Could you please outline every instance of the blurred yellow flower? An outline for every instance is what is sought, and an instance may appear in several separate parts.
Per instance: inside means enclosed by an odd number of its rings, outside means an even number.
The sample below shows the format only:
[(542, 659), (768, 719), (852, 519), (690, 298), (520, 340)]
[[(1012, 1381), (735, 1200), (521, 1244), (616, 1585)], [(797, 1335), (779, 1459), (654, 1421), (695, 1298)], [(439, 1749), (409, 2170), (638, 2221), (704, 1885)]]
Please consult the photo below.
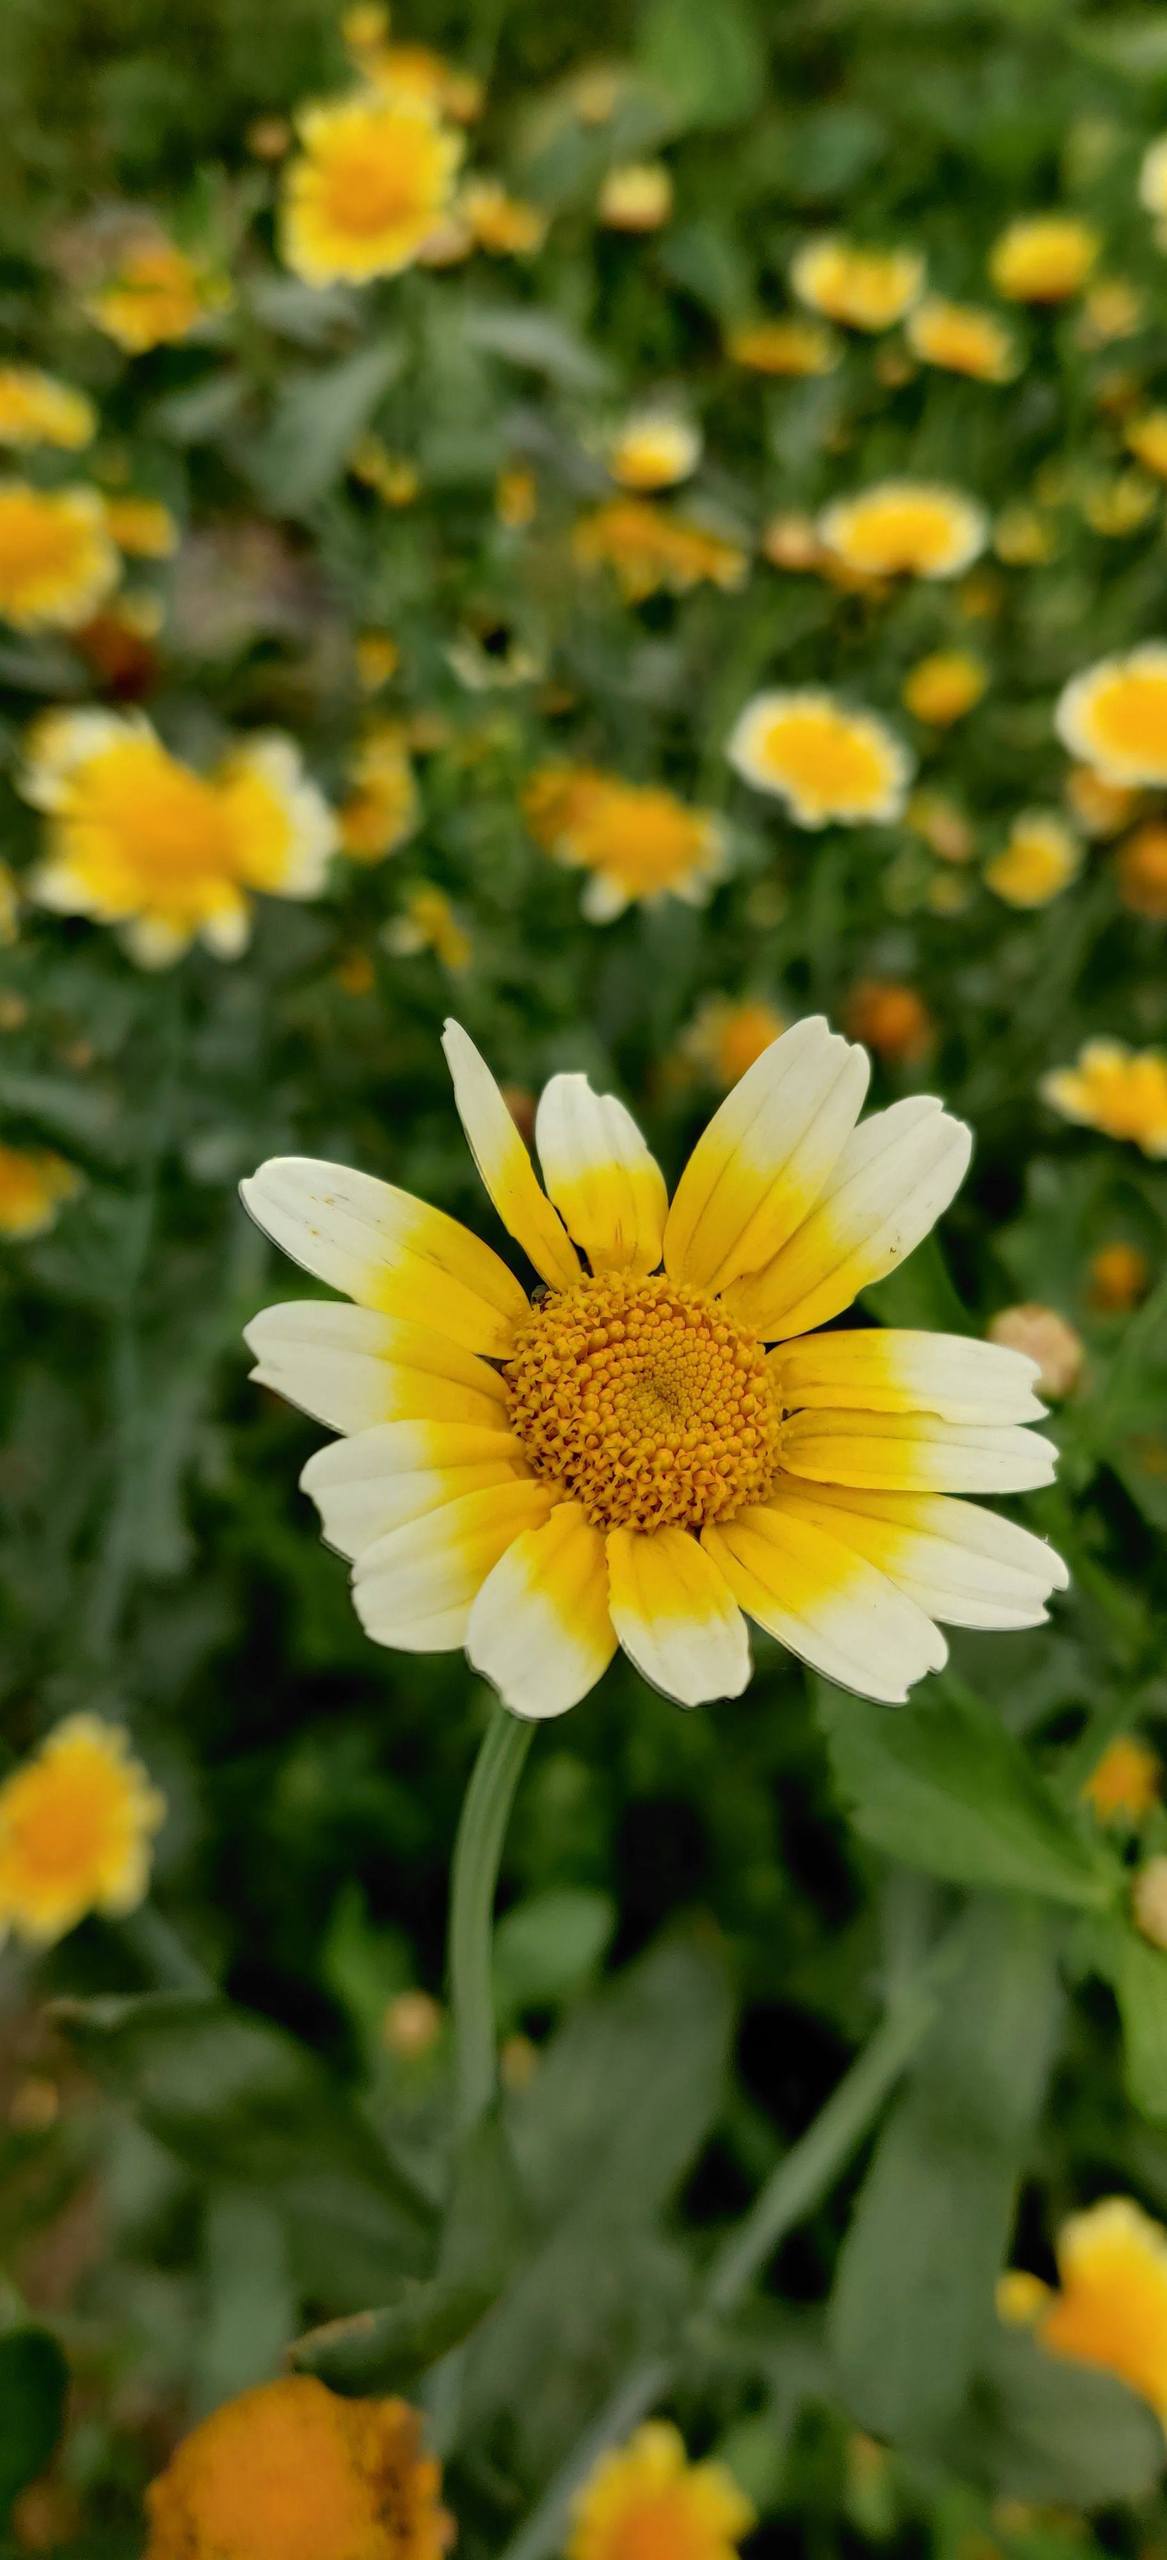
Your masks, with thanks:
[(469, 967), (473, 956), (472, 941), (445, 892), (431, 885), (421, 884), (408, 893), (403, 913), (389, 922), (383, 932), (384, 944), (396, 956), (411, 956), (429, 950), (451, 974), (459, 974)]
[(590, 922), (608, 922), (632, 903), (653, 903), (666, 894), (700, 904), (725, 868), (725, 831), (713, 811), (688, 807), (664, 787), (635, 784), (591, 767), (542, 767), (531, 776), (523, 795), (523, 815), (535, 839), (560, 862), (589, 871), (582, 907)]
[(607, 172), (602, 183), (597, 208), (599, 222), (609, 228), (632, 233), (646, 233), (660, 228), (668, 222), (673, 209), (673, 182), (668, 169), (661, 161), (618, 164)]
[(281, 229), (282, 252), (288, 266), (308, 284), (322, 287), (337, 280), (360, 284), (408, 268), (448, 212), (463, 141), (441, 122), (430, 106), (407, 95), (361, 94), (303, 108), (297, 119), (301, 148), (286, 170)]
[(349, 458), (349, 469), (353, 477), (372, 490), (386, 504), (395, 508), (408, 507), (416, 501), (421, 489), (421, 475), (417, 463), (409, 456), (391, 451), (377, 434), (367, 433), (359, 439)]
[(963, 864), (971, 859), (974, 849), (973, 831), (965, 814), (958, 804), (946, 795), (932, 790), (919, 790), (910, 794), (905, 811), (906, 822), (940, 860), (954, 864)]
[(143, 1899), (148, 1886), (152, 1839), (164, 1817), (166, 1805), (131, 1752), (125, 1731), (80, 1713), (57, 1725), (35, 1753), (0, 1784), (0, 1937), (11, 1928), (33, 1943), (52, 1944), (93, 1911), (114, 1917), (129, 1912)]
[(1056, 551), (1056, 539), (1052, 527), (1035, 507), (1019, 504), (1006, 507), (996, 520), (993, 535), (993, 548), (998, 558), (1008, 566), (1039, 566), (1051, 559)]
[(1167, 218), (1167, 133), (1154, 139), (1147, 148), (1141, 164), (1139, 180), (1139, 198), (1144, 208), (1162, 220)]
[(455, 212), (466, 224), (477, 247), (496, 256), (531, 256), (543, 246), (549, 226), (549, 216), (542, 207), (510, 195), (500, 180), (480, 176), (466, 183), (460, 194)]
[(440, 2505), (441, 2469), (423, 2450), (419, 2420), (411, 2407), (397, 2399), (341, 2398), (307, 2375), (284, 2375), (224, 2403), (180, 2444), (168, 2467), (145, 2493), (150, 2526), (145, 2560), (390, 2560), (441, 2560), (453, 2540), (453, 2526)]
[(818, 526), (823, 543), (847, 568), (868, 576), (914, 575), (935, 580), (957, 576), (984, 548), (988, 527), (983, 508), (963, 493), (942, 484), (903, 479), (876, 483), (854, 498), (834, 501), (821, 515)]
[(1151, 1274), (1147, 1256), (1141, 1249), (1125, 1240), (1117, 1239), (1099, 1248), (1092, 1256), (1088, 1266), (1089, 1296), (1091, 1306), (1104, 1313), (1127, 1313), (1141, 1302), (1149, 1289)]
[(1088, 480), (1083, 491), (1082, 511), (1092, 530), (1105, 537), (1123, 539), (1146, 524), (1158, 504), (1159, 494), (1153, 482), (1137, 471), (1129, 470), (1105, 479)]
[(379, 690), (390, 681), (400, 667), (400, 647), (390, 632), (367, 630), (358, 634), (354, 643), (354, 656), (359, 684), (363, 691), (371, 693)]
[(736, 999), (712, 995), (704, 1001), (679, 1041), (680, 1057), (723, 1091), (735, 1085), (785, 1027), (785, 1019), (766, 998), (754, 995)]
[(276, 734), (253, 736), (231, 753), (209, 778), (172, 756), (142, 717), (95, 710), (46, 714), (29, 733), (22, 791), (48, 818), (46, 855), (28, 882), (31, 894), (49, 908), (121, 927), (128, 948), (142, 966), (167, 966), (197, 935), (222, 957), (235, 957), (248, 938), (252, 890), (299, 899), (319, 893), (336, 836), (334, 816), (306, 775), (293, 742)]
[(89, 318), (128, 353), (137, 355), (186, 338), (211, 315), (228, 307), (232, 298), (229, 281), (205, 261), (187, 253), (165, 237), (152, 232), (128, 241), (113, 272), (84, 304)]
[(749, 569), (748, 555), (739, 546), (693, 522), (671, 514), (645, 500), (629, 496), (608, 501), (578, 521), (573, 538), (574, 556), (583, 567), (608, 566), (628, 601), (641, 602), (662, 589), (680, 594), (705, 581), (731, 593), (745, 582)]
[(752, 698), (739, 716), (727, 746), (728, 759), (749, 784), (783, 799), (790, 817), (801, 827), (816, 829), (829, 824), (890, 823), (902, 813), (913, 766), (909, 752), (875, 713), (850, 707), (825, 690), (809, 689), (766, 691)]
[(58, 1155), (48, 1150), (26, 1150), (0, 1144), (0, 1236), (12, 1241), (24, 1241), (44, 1233), (54, 1225), (61, 1204), (76, 1192), (79, 1178), (73, 1168)]
[(1081, 1795), (1101, 1821), (1135, 1823), (1144, 1819), (1159, 1802), (1163, 1767), (1156, 1752), (1135, 1735), (1124, 1735), (1115, 1739), (1105, 1750), (1083, 1785)]
[(120, 561), (109, 535), (104, 505), (96, 490), (80, 486), (48, 491), (21, 481), (0, 482), (0, 618), (23, 630), (55, 626), (70, 630), (85, 622), (105, 599), (120, 575)]
[(92, 402), (81, 392), (30, 366), (13, 364), (0, 367), (0, 444), (21, 447), (44, 444), (69, 450), (80, 449), (92, 439), (99, 421)]
[(997, 290), (1008, 299), (1042, 304), (1062, 302), (1078, 292), (1090, 276), (1102, 246), (1098, 235), (1091, 227), (1074, 216), (1055, 213), (1021, 217), (1009, 224), (994, 243), (989, 260), (990, 277)]
[(1068, 2219), (1058, 2234), (1056, 2249), (1059, 2282), (1056, 2291), (1033, 2277), (1010, 2278), (1000, 2306), (1005, 2316), (1026, 2321), (1051, 2353), (1110, 2371), (1145, 2399), (1167, 2427), (1167, 2233), (1128, 2198), (1107, 2198)]
[(396, 851), (416, 830), (419, 811), (416, 779), (397, 724), (385, 723), (372, 730), (359, 747), (352, 766), (352, 788), (336, 809), (341, 848), (350, 858), (373, 863)]
[(726, 353), (731, 361), (761, 374), (782, 377), (816, 376), (832, 371), (841, 359), (841, 345), (831, 332), (814, 322), (793, 316), (756, 320), (739, 324), (727, 334)]
[(754, 2510), (727, 2468), (716, 2462), (689, 2463), (681, 2436), (672, 2425), (657, 2421), (642, 2426), (625, 2446), (601, 2457), (575, 2499), (565, 2560), (736, 2560), (742, 2540), (756, 2522)]
[(762, 529), (759, 546), (763, 557), (775, 568), (798, 574), (814, 573), (823, 570), (824, 554), (814, 519), (807, 515), (795, 512), (783, 512), (770, 519)]
[(1001, 1310), (991, 1320), (986, 1330), (988, 1340), (1020, 1353), (1033, 1363), (1036, 1374), (1034, 1382), (1038, 1392), (1056, 1401), (1071, 1393), (1079, 1378), (1085, 1357), (1085, 1347), (1078, 1333), (1056, 1309), (1038, 1302), (1022, 1302)]
[(159, 559), (170, 556), (178, 546), (179, 528), (173, 513), (162, 502), (146, 497), (126, 495), (109, 497), (105, 502), (105, 518), (108, 534), (119, 550), (126, 556)]
[(1158, 408), (1143, 413), (1129, 422), (1125, 430), (1125, 441), (1140, 463), (1158, 477), (1167, 479), (1167, 409)]
[(917, 1065), (928, 1055), (936, 1040), (936, 1024), (923, 998), (913, 986), (894, 980), (863, 979), (856, 983), (845, 1002), (845, 1023), (850, 1036), (864, 1043), (886, 1064)]
[(1056, 812), (1035, 809), (1019, 813), (1012, 822), (1004, 847), (987, 862), (984, 875), (987, 885), (1004, 902), (1016, 908), (1029, 909), (1045, 906), (1067, 886), (1080, 870), (1082, 854), (1078, 840)]
[(1064, 1117), (1118, 1140), (1130, 1140), (1152, 1159), (1167, 1155), (1167, 1052), (1150, 1049), (1136, 1052), (1119, 1040), (1095, 1039), (1084, 1044), (1075, 1066), (1051, 1071), (1041, 1080), (1041, 1096)]
[(987, 671), (982, 661), (964, 650), (944, 650), (929, 654), (910, 670), (902, 688), (902, 699), (909, 712), (923, 723), (941, 727), (952, 726), (981, 700), (988, 682)]
[(1064, 689), (1057, 704), (1056, 725), (1063, 743), (1110, 783), (1122, 786), (1167, 784), (1167, 642), (1151, 640), (1123, 655), (1103, 659), (1074, 678)]
[(1113, 344), (1138, 333), (1144, 322), (1143, 297), (1127, 278), (1113, 276), (1096, 279), (1085, 296), (1079, 331), (1082, 343), (1094, 348)]
[(1144, 822), (1118, 849), (1115, 859), (1115, 873), (1120, 899), (1130, 911), (1154, 922), (1167, 922), (1167, 820)]
[(1085, 764), (1071, 768), (1066, 780), (1065, 795), (1073, 815), (1084, 833), (1092, 839), (1104, 840), (1114, 836), (1137, 815), (1140, 805), (1140, 793), (1132, 787), (1107, 780), (1090, 766)]
[(381, 92), (422, 105), (461, 124), (473, 123), (481, 114), (484, 102), (483, 83), (422, 43), (389, 43), (387, 23), (380, 38), (349, 42), (349, 48), (364, 78)]
[(873, 334), (901, 321), (923, 291), (926, 263), (918, 253), (904, 249), (871, 249), (837, 236), (812, 239), (795, 254), (790, 267), (791, 285), (800, 301), (835, 321)]
[(621, 486), (634, 492), (649, 493), (666, 489), (689, 477), (700, 460), (702, 440), (699, 428), (683, 415), (664, 409), (645, 409), (631, 414), (609, 440), (606, 455), (608, 472)]
[(1014, 378), (1019, 366), (1019, 355), (1012, 332), (993, 311), (929, 296), (915, 306), (907, 316), (906, 335), (913, 353), (923, 362), (983, 381), (1002, 383)]
[(533, 472), (525, 465), (513, 464), (501, 471), (496, 480), (494, 498), (496, 516), (501, 524), (511, 530), (522, 530), (534, 520), (538, 506), (538, 485)]

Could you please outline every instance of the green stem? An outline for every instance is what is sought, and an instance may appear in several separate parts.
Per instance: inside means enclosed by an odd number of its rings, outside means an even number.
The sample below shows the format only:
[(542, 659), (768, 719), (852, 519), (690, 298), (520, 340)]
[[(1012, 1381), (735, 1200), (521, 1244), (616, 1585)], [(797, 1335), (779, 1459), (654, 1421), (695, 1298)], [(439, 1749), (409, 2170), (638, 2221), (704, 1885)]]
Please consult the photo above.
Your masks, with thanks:
[(215, 1995), (218, 1986), (153, 1903), (147, 1901), (118, 1924), (123, 1941), (158, 1989)]
[(460, 2132), (468, 2132), (493, 2103), (497, 2083), (491, 1952), (493, 1910), (500, 1859), (509, 1815), (534, 1728), (498, 1704), (486, 1730), (464, 1800), (453, 1857), (449, 1933), (450, 1992), (455, 2041), (456, 2119)]
[(826, 2194), (849, 2161), (936, 2017), (950, 1956), (946, 1943), (893, 2003), (872, 2038), (813, 2123), (772, 2172), (742, 2224), (714, 2257), (680, 2351), (643, 2360), (626, 2376), (568, 2458), (524, 2526), (506, 2547), (502, 2560), (548, 2560), (560, 2547), (573, 2496), (602, 2453), (629, 2433), (668, 2394), (683, 2369), (684, 2349), (699, 2344), (702, 2323), (730, 2313), (790, 2229)]

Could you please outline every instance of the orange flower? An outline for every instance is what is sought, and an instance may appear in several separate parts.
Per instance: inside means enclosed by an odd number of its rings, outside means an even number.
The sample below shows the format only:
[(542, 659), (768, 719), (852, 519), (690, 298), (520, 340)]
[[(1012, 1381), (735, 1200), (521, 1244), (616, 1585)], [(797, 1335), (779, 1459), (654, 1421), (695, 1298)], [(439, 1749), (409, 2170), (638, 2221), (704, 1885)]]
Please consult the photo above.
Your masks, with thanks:
[(282, 249), (287, 265), (308, 284), (321, 287), (338, 280), (357, 284), (397, 273), (412, 264), (449, 209), (454, 178), (462, 149), (462, 139), (443, 125), (431, 107), (411, 96), (363, 94), (302, 109), (298, 121), (302, 149), (287, 167), (282, 219)]
[[(13, 1241), (23, 1241), (44, 1233), (54, 1225), (61, 1203), (73, 1195), (78, 1187), (78, 1176), (66, 1161), (51, 1151), (19, 1149), (0, 1143), (0, 1236)], [(7, 941), (15, 937), (10, 930), (2, 937)]]
[(1131, 2200), (1111, 2197), (1070, 2218), (1057, 2237), (1059, 2285), (1055, 2292), (1032, 2277), (1009, 2279), (1003, 2307), (1006, 2316), (1025, 2318), (1049, 2352), (1112, 2372), (1149, 2403), (1167, 2427), (1167, 2234)]
[(1067, 777), (1065, 790), (1073, 815), (1084, 833), (1092, 839), (1107, 839), (1117, 834), (1138, 813), (1139, 793), (1129, 786), (1108, 780), (1088, 765), (1073, 767)]
[(225, 278), (160, 234), (144, 233), (128, 242), (115, 271), (89, 299), (86, 305), (89, 318), (129, 354), (143, 354), (160, 345), (182, 341), (210, 316), (230, 304), (231, 290)]
[(917, 1064), (927, 1055), (935, 1042), (936, 1026), (924, 1001), (915, 989), (898, 981), (869, 979), (856, 982), (846, 1005), (846, 1026), (851, 1036), (867, 1045), (886, 1063)]
[(755, 2523), (754, 2511), (726, 2467), (712, 2462), (689, 2464), (681, 2437), (672, 2425), (656, 2421), (641, 2427), (625, 2447), (601, 2457), (576, 2499), (565, 2560), (735, 2560), (741, 2541)]
[(683, 1060), (695, 1067), (715, 1085), (725, 1090), (734, 1086), (785, 1028), (785, 1019), (764, 997), (747, 997), (736, 1000), (713, 995), (706, 999), (678, 1044)]
[(1146, 1294), (1150, 1284), (1150, 1269), (1146, 1255), (1137, 1247), (1124, 1240), (1117, 1240), (1099, 1248), (1091, 1258), (1088, 1268), (1090, 1304), (1103, 1313), (1126, 1313), (1139, 1304)]
[(582, 908), (590, 922), (608, 922), (632, 903), (653, 903), (668, 894), (699, 905), (724, 869), (726, 851), (723, 827), (711, 810), (688, 808), (664, 787), (638, 785), (591, 768), (550, 767), (533, 774), (523, 798), (524, 815), (533, 835), (556, 859), (589, 872)]
[(1132, 912), (1154, 922), (1167, 922), (1167, 822), (1160, 820), (1143, 823), (1119, 848), (1114, 862), (1120, 899)]
[(1085, 1043), (1074, 1067), (1055, 1070), (1041, 1079), (1042, 1098), (1065, 1117), (1116, 1139), (1133, 1141), (1149, 1158), (1167, 1157), (1167, 1053), (1149, 1049), (1137, 1053), (1119, 1040), (1097, 1039)]
[(147, 1890), (152, 1838), (165, 1816), (164, 1799), (151, 1787), (144, 1768), (131, 1756), (126, 1732), (88, 1715), (77, 1715), (56, 1726), (33, 1757), (19, 1766), (0, 1786), (0, 1935), (12, 1927), (32, 1943), (52, 1944), (92, 1911), (121, 1916), (137, 1906)]
[(749, 566), (747, 555), (738, 546), (689, 521), (667, 513), (644, 499), (626, 497), (607, 502), (579, 521), (573, 539), (574, 555), (583, 567), (609, 566), (628, 602), (641, 602), (661, 590), (682, 593), (705, 581), (732, 593), (745, 582)]
[(145, 2560), (391, 2560), (441, 2560), (453, 2538), (451, 2522), (439, 2504), (440, 2470), (422, 2451), (419, 2422), (413, 2410), (397, 2399), (341, 2399), (309, 2376), (292, 2375), (252, 2388), (219, 2408), (187, 2437), (147, 2494), (150, 2531)]
[(1081, 1789), (1082, 1796), (1102, 1822), (1140, 1822), (1152, 1811), (1160, 1799), (1161, 1764), (1157, 1754), (1136, 1736), (1126, 1735), (1116, 1738), (1103, 1753)]

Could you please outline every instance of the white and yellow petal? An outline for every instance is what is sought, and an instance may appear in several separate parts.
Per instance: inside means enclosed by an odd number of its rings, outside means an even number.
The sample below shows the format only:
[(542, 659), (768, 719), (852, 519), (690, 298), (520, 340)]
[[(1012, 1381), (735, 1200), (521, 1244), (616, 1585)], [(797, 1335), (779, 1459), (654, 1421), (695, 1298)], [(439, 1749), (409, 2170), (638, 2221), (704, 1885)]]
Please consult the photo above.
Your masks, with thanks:
[(943, 1638), (922, 1609), (861, 1556), (815, 1522), (772, 1503), (745, 1508), (733, 1521), (706, 1528), (701, 1541), (742, 1609), (800, 1659), (835, 1682), (865, 1697), (901, 1704), (912, 1685), (928, 1671), (943, 1667), (948, 1652)]
[(720, 1106), (693, 1151), (681, 1177), (665, 1228), (664, 1257), (670, 1279), (703, 1289), (723, 1290), (741, 1274), (759, 1270), (795, 1232), (826, 1186), (857, 1120), (870, 1072), (865, 1051), (830, 1032), (822, 1016), (795, 1024), (761, 1054)]
[(471, 1665), (494, 1685), (508, 1708), (527, 1719), (554, 1717), (576, 1705), (600, 1679), (618, 1646), (608, 1604), (608, 1575), (604, 1538), (577, 1503), (559, 1501), (543, 1524), (523, 1531), (506, 1550), (481, 1587), (471, 1609), (465, 1646)]
[(1053, 1482), (1057, 1454), (1054, 1444), (1040, 1435), (1017, 1426), (950, 1422), (935, 1414), (821, 1409), (794, 1414), (783, 1425), (780, 1460), (784, 1471), (813, 1481), (904, 1492), (1007, 1493), (1031, 1490)]
[(547, 1193), (576, 1244), (586, 1253), (593, 1272), (616, 1271), (646, 1275), (659, 1265), (668, 1202), (664, 1178), (631, 1114), (615, 1096), (594, 1094), (585, 1074), (562, 1073), (552, 1078), (540, 1098), (536, 1118), (536, 1144)]
[(888, 1274), (914, 1250), (952, 1199), (967, 1169), (973, 1143), (967, 1126), (952, 1119), (933, 1097), (912, 1096), (871, 1117), (853, 1132), (835, 1163), (818, 1203), (789, 1240), (764, 1267), (736, 1281), (725, 1295), (728, 1312), (765, 1339), (786, 1338), (822, 1325), (844, 1310), (860, 1292)]
[(1045, 1541), (993, 1512), (951, 1497), (884, 1492), (784, 1482), (771, 1500), (789, 1517), (802, 1519), (852, 1548), (935, 1621), (983, 1631), (1019, 1630), (1045, 1621), (1049, 1596), (1069, 1586), (1064, 1560)]
[(254, 1220), (294, 1261), (362, 1305), (439, 1332), (468, 1350), (503, 1357), (529, 1308), (523, 1288), (493, 1251), (452, 1218), (375, 1177), (313, 1158), (270, 1158), (240, 1190)]
[(769, 1370), (784, 1410), (855, 1408), (869, 1412), (932, 1413), (953, 1422), (985, 1425), (1020, 1424), (1043, 1419), (1046, 1409), (1033, 1390), (1040, 1374), (1036, 1363), (1021, 1352), (962, 1336), (894, 1328), (817, 1333), (785, 1343), (770, 1355)]
[(554, 1505), (553, 1491), (531, 1478), (476, 1490), (391, 1530), (357, 1558), (353, 1574), (353, 1597), (359, 1619), (372, 1640), (402, 1650), (418, 1652), (443, 1651), (465, 1644), (472, 1605), (489, 1573), (516, 1538), (545, 1521)]
[(266, 1308), (249, 1323), (244, 1335), (257, 1364), (251, 1377), (328, 1428), (348, 1435), (388, 1422), (452, 1423), (495, 1432), (507, 1429), (506, 1388), (498, 1371), (447, 1338), (365, 1307), (330, 1301), (299, 1301)]
[(740, 1695), (748, 1683), (751, 1665), (747, 1632), (740, 1612), (714, 1560), (693, 1537), (680, 1528), (668, 1527), (647, 1534), (617, 1527), (608, 1533), (609, 1604), (613, 1626), (626, 1653), (649, 1683), (680, 1704), (691, 1706)]
[(548, 1286), (570, 1288), (580, 1277), (579, 1261), (558, 1213), (541, 1190), (526, 1147), (493, 1075), (463, 1027), (451, 1019), (443, 1032), (443, 1046), (452, 1078), (456, 1106), (479, 1173), (503, 1223)]
[(351, 1559), (410, 1519), (420, 1518), (467, 1494), (531, 1476), (519, 1443), (500, 1414), (498, 1427), (460, 1421), (401, 1421), (370, 1426), (319, 1450), (304, 1468), (299, 1482), (319, 1510), (323, 1537), (334, 1549)]

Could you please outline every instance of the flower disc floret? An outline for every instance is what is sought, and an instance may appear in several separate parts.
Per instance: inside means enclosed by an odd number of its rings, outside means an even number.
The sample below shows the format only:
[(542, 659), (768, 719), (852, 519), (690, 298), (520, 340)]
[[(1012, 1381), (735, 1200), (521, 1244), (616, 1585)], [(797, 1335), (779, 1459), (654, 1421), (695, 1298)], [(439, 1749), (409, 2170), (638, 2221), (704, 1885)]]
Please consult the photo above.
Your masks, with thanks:
[(620, 1275), (592, 1278), (536, 1304), (505, 1370), (511, 1422), (533, 1471), (579, 1502), (596, 1528), (700, 1528), (762, 1498), (777, 1472), (780, 1415), (761, 1346), (703, 1293), (658, 1276), (633, 1280)]

